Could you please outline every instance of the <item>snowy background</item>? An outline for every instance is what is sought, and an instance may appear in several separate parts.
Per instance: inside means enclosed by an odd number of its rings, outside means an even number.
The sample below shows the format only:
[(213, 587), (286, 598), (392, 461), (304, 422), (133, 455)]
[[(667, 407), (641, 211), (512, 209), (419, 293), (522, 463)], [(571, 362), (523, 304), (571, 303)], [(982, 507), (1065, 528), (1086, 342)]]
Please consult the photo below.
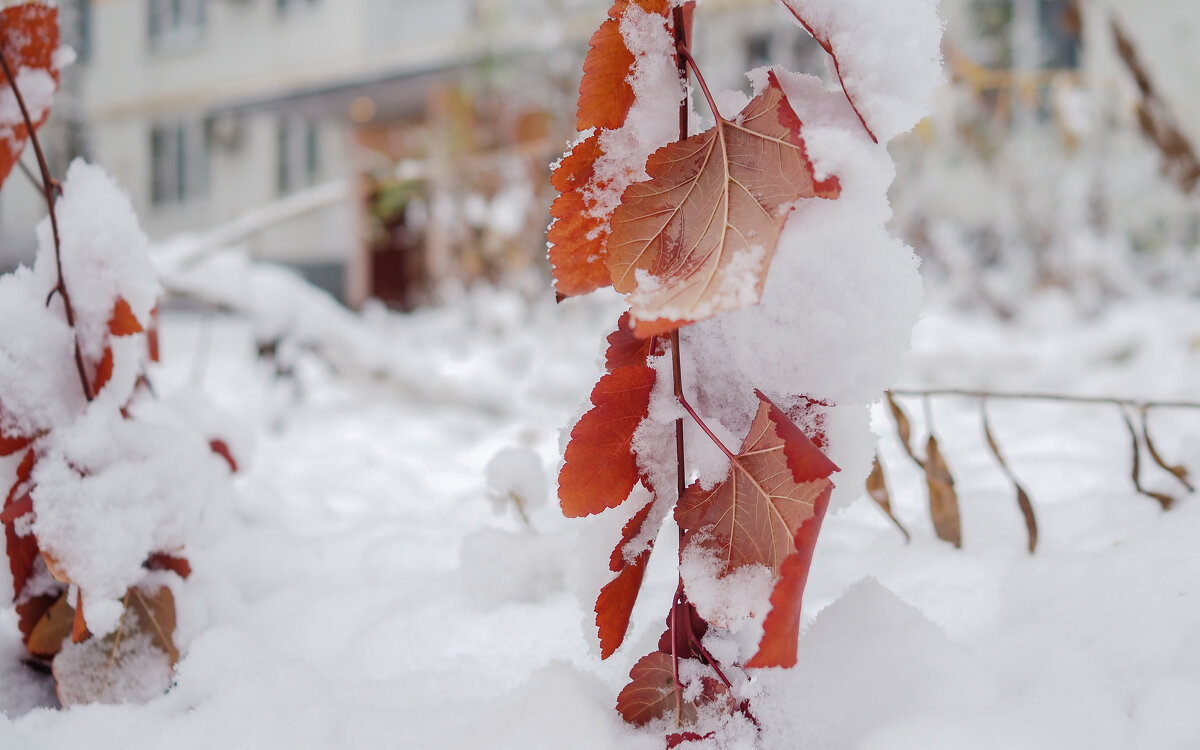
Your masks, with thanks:
[[(21, 647), (12, 612), (1, 614), (0, 747), (311, 748), (360, 747), (658, 747), (660, 741), (625, 728), (611, 708), (631, 662), (661, 631), (660, 613), (675, 587), (671, 533), (663, 533), (627, 645), (606, 663), (598, 660), (590, 631), (590, 572), (578, 569), (579, 524), (562, 519), (550, 499), (563, 430), (601, 369), (601, 343), (620, 304), (612, 297), (565, 302), (481, 289), (443, 307), (409, 316), (367, 315), (360, 331), (406, 366), (387, 377), (336, 373), (314, 352), (297, 352), (285, 379), (257, 358), (255, 333), (244, 321), (223, 315), (175, 314), (164, 319), (162, 368), (153, 374), (160, 393), (203, 392), (222, 411), (247, 467), (227, 494), (213, 497), (188, 555), (196, 571), (179, 595), (181, 660), (172, 692), (143, 706), (87, 706), (56, 712), (49, 683), (17, 662)], [(763, 675), (777, 695), (761, 716), (768, 747), (1187, 748), (1200, 743), (1200, 566), (1194, 558), (1200, 511), (1189, 497), (1167, 513), (1128, 486), (1129, 445), (1120, 417), (1111, 407), (992, 403), (993, 429), (1040, 513), (1041, 547), (1030, 557), (1012, 491), (985, 450), (974, 403), (950, 399), (934, 403), (936, 427), (959, 483), (966, 545), (958, 551), (934, 538), (920, 477), (902, 456), (880, 409), (876, 415), (897, 513), (914, 534), (909, 545), (866, 496), (827, 519), (814, 562), (799, 666), (787, 676)], [(933, 307), (918, 325), (903, 384), (1036, 389), (1160, 398), (1200, 398), (1193, 374), (1200, 359), (1200, 304), (1186, 299), (1130, 300), (1097, 317), (1082, 317), (1061, 299), (1047, 294), (1010, 325)], [(1152, 424), (1161, 451), (1200, 472), (1200, 429), (1194, 412), (1154, 412)], [(520, 450), (527, 469), (487, 479), (486, 465), (501, 450)], [(532, 528), (495, 497), (513, 490), (525, 494)], [(422, 391), (415, 378), (443, 384), (439, 393)], [(1168, 477), (1147, 484), (1174, 492)], [(908, 403), (919, 432), (922, 409)]]

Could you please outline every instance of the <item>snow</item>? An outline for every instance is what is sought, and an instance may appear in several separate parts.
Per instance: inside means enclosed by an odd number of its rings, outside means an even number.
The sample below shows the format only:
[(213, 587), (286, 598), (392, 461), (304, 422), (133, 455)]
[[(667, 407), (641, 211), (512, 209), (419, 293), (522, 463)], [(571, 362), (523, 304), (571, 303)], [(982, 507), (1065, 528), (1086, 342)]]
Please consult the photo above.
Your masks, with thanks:
[[(675, 582), (673, 527), (660, 537), (627, 645), (606, 662), (592, 655), (590, 609), (596, 590), (581, 583), (604, 572), (611, 544), (588, 557), (588, 539), (550, 503), (530, 510), (534, 529), (493, 511), (484, 468), (500, 451), (515, 447), (536, 452), (548, 484), (559, 459), (559, 434), (600, 372), (602, 344), (620, 305), (611, 295), (563, 303), (480, 289), (451, 306), (380, 325), (378, 343), (423, 357), (428, 377), (498, 382), (485, 404), (432, 399), (380, 381), (333, 373), (313, 352), (299, 354), (296, 371), (304, 396), (281, 413), (275, 394), (291, 388), (254, 359), (254, 328), (230, 316), (166, 315), (162, 366), (153, 374), (160, 392), (198, 387), (253, 435), (253, 461), (233, 493), (214, 493), (187, 550), (195, 572), (178, 592), (180, 662), (172, 691), (143, 705), (87, 706), (61, 712), (30, 708), (51, 699), (36, 674), (10, 659), (0, 674), (0, 747), (42, 747), (86, 741), (88, 746), (317, 748), (382, 746), (656, 748), (662, 741), (624, 728), (611, 710), (631, 664), (656, 641)], [(935, 404), (936, 425), (963, 498), (965, 550), (957, 551), (933, 538), (920, 479), (886, 429), (883, 448), (897, 514), (915, 535), (910, 546), (863, 496), (826, 520), (809, 584), (798, 668), (760, 672), (752, 683), (766, 747), (956, 747), (1139, 748), (1188, 747), (1200, 725), (1189, 705), (1200, 675), (1200, 572), (1192, 560), (1200, 513), (1191, 497), (1167, 514), (1128, 487), (1128, 438), (1115, 414), (1093, 407), (992, 402), (994, 429), (1040, 513), (1042, 548), (1029, 557), (1012, 493), (982, 445), (974, 403), (949, 399)], [(1186, 298), (1128, 303), (1099, 318), (1074, 315), (1047, 297), (1010, 326), (937, 308), (927, 310), (901, 374), (905, 384), (996, 386), (1196, 399), (1200, 305)], [(1151, 422), (1162, 452), (1200, 472), (1200, 437), (1193, 412), (1163, 411)], [(16, 651), (15, 621), (5, 612), (0, 653)], [(921, 409), (907, 401), (920, 439)], [(206, 359), (199, 384), (195, 357)]]

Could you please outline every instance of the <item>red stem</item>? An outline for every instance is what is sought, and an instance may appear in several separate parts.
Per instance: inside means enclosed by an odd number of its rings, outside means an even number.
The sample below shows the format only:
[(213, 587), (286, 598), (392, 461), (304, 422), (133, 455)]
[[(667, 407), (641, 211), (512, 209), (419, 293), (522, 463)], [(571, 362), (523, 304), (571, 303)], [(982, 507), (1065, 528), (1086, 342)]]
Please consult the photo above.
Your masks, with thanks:
[[(680, 67), (684, 68), (685, 64), (690, 66), (697, 78), (697, 82), (715, 118), (719, 120), (723, 119), (715, 103), (715, 101), (694, 59), (686, 47), (686, 45), (681, 46), (677, 44), (677, 51), (681, 60)], [(683, 135), (680, 140), (687, 136)]]
[[(55, 259), (58, 281), (54, 290), (62, 295), (67, 323), (75, 333), (74, 313), (69, 294), (63, 278), (60, 240), (54, 202), (54, 192), (61, 189), (58, 182), (52, 176), (36, 133), (36, 129), (7, 60), (0, 47), (0, 65), (13, 91), (24, 121), (29, 139), (34, 149), (42, 178), (41, 187), (48, 209), (55, 249)], [(94, 397), (86, 372), (77, 333), (74, 334), (74, 359), (86, 399), (91, 402)]]
[(786, 1), (784, 4), (794, 17), (832, 59), (839, 84), (847, 100), (866, 131), (874, 143), (878, 143), (878, 139), (868, 125), (845, 86), (838, 59), (829, 42), (816, 35), (812, 28)]

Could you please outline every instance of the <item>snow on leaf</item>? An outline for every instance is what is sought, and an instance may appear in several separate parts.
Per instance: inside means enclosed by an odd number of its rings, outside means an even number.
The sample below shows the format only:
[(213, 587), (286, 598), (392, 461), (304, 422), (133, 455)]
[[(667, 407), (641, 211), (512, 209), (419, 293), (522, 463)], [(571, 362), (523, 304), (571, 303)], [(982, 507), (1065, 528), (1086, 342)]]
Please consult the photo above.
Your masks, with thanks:
[[(21, 535), (16, 532), (16, 520), (25, 513), (14, 513), (11, 519), (6, 517), (3, 522), (6, 541), (6, 549), (13, 581), (14, 600), (19, 599), (33, 571), (39, 552), (37, 541), (32, 534)], [(26, 453), (18, 467), (16, 479), (5, 500), (4, 512), (23, 504), (29, 496), (28, 483), (33, 470), (35, 459), (34, 452), (31, 450)]]
[[(631, 680), (618, 696), (617, 710), (627, 722), (638, 727), (668, 716), (673, 717), (675, 726), (687, 726), (695, 723), (701, 708), (718, 703), (726, 704), (726, 710), (732, 710), (734, 702), (729, 690), (717, 678), (714, 672), (697, 660), (680, 660), (681, 669), (685, 664), (708, 672), (701, 679), (700, 689), (693, 700), (679, 698), (679, 716), (675, 716), (677, 700), (672, 658), (669, 654), (654, 652), (644, 657), (635, 664), (630, 673)], [(688, 685), (680, 685), (680, 692), (696, 692), (687, 690)]]
[(594, 134), (577, 144), (552, 173), (551, 184), (560, 194), (552, 204), (550, 212), (554, 220), (548, 231), (549, 257), (553, 272), (555, 287), (559, 294), (569, 296), (585, 294), (610, 285), (611, 281), (606, 261), (606, 241), (609, 232), (605, 220), (591, 213), (593, 201), (589, 199), (588, 192), (593, 186), (596, 162), (603, 154), (598, 134)]
[(721, 574), (726, 575), (743, 566), (764, 565), (780, 576), (786, 559), (796, 551), (795, 538), (801, 526), (820, 511), (828, 501), (833, 485), (828, 478), (837, 468), (786, 415), (782, 410), (759, 392), (759, 409), (739, 453), (732, 458), (730, 476), (711, 490), (703, 490), (697, 482), (686, 490), (676, 509), (676, 519), (685, 532), (684, 547), (696, 544), (713, 550), (723, 564)]
[(580, 517), (601, 512), (624, 502), (639, 479), (636, 457), (632, 449), (634, 432), (648, 413), (650, 396), (656, 375), (653, 369), (644, 365), (619, 368), (603, 376), (591, 392), (592, 407), (574, 427), (565, 454), (565, 462), (559, 476), (559, 496), (561, 509), (566, 517)]
[(187, 579), (191, 574), (192, 570), (190, 564), (186, 558), (160, 552), (152, 554), (143, 565), (150, 570), (168, 570), (174, 572), (183, 579)]
[(734, 121), (719, 117), (716, 125), (708, 131), (668, 145), (652, 154), (645, 168), (651, 179), (628, 186), (613, 217), (607, 260), (615, 289), (630, 295), (636, 333), (642, 337), (668, 332), (680, 326), (759, 301), (770, 262), (791, 207), (801, 197), (837, 198), (841, 190), (836, 176), (817, 182), (800, 133), (802, 126), (772, 72), (765, 90), (749, 102)]
[(623, 528), (621, 540), (614, 550), (610, 559), (610, 569), (618, 575), (602, 588), (595, 605), (596, 622), (601, 648), (602, 659), (608, 659), (622, 644), (627, 631), (632, 610), (639, 594), (647, 564), (653, 547), (653, 541), (630, 562), (625, 559), (624, 548), (634, 539), (640, 536), (654, 506), (654, 497)]
[(635, 93), (630, 79), (636, 57), (628, 48), (621, 34), (620, 20), (632, 4), (647, 12), (662, 15), (665, 19), (669, 11), (668, 0), (616, 0), (609, 11), (608, 17), (591, 37), (579, 89), (577, 130), (582, 131), (592, 128), (616, 129), (622, 126), (635, 100)]
[[(57, 8), (49, 3), (31, 3), (11, 4), (0, 10), (0, 47), (10, 70), (17, 81), (35, 127), (40, 127), (49, 115), (50, 97), (57, 85), (58, 75), (53, 58), (59, 44)], [(17, 162), (23, 150), (28, 133), (11, 86), (6, 78), (0, 77), (0, 185), (5, 180)]]

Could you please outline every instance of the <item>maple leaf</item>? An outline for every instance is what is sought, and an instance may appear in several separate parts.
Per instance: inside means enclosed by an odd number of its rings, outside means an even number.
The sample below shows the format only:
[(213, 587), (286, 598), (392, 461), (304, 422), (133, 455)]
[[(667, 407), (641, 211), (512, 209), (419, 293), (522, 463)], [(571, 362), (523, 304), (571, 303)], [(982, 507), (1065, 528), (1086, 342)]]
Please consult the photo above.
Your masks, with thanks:
[(698, 483), (691, 485), (680, 499), (676, 509), (676, 520), (685, 531), (684, 548), (696, 545), (715, 551), (722, 564), (721, 575), (726, 575), (743, 566), (766, 565), (779, 577), (785, 560), (796, 551), (795, 537), (802, 524), (824, 507), (834, 485), (828, 478), (837, 468), (787, 416), (780, 408), (760, 392), (756, 392), (760, 400), (759, 409), (739, 453), (731, 458), (730, 476), (711, 490), (703, 490)]
[(32, 506), (29, 483), (35, 461), (34, 451), (30, 450), (26, 453), (17, 469), (17, 477), (5, 500), (3, 521), (6, 543), (6, 549), (13, 581), (14, 601), (20, 597), (33, 571), (39, 552), (37, 541), (33, 535), (18, 535), (15, 524), (17, 519), (24, 515)]
[(750, 101), (734, 121), (718, 116), (714, 128), (659, 149), (649, 159), (645, 168), (651, 179), (628, 186), (612, 219), (612, 234), (608, 241), (608, 265), (616, 291), (630, 294), (637, 334), (642, 337), (669, 332), (680, 326), (759, 301), (770, 262), (791, 206), (801, 197), (837, 198), (841, 190), (836, 176), (817, 182), (801, 136), (801, 124), (772, 72), (766, 89)]
[(624, 553), (625, 546), (642, 534), (654, 505), (654, 497), (624, 526), (622, 533), (622, 538), (610, 556), (610, 570), (618, 575), (602, 588), (595, 605), (596, 623), (601, 649), (602, 659), (607, 659), (620, 647), (627, 632), (632, 610), (639, 594), (646, 568), (653, 546), (653, 540), (630, 562), (626, 561)]
[[(642, 726), (657, 719), (675, 715), (677, 706), (677, 699), (672, 657), (661, 652), (654, 652), (639, 660), (630, 671), (630, 681), (618, 696), (617, 709), (627, 723), (637, 726)], [(692, 725), (697, 719), (700, 709), (713, 704), (725, 704), (725, 710), (733, 710), (734, 700), (728, 689), (706, 665), (702, 667), (710, 673), (702, 676), (699, 690), (691, 700), (680, 697), (678, 704), (679, 715), (674, 717), (676, 726)], [(679, 664), (703, 665), (697, 660), (681, 660)], [(680, 693), (686, 691), (687, 685), (680, 685)]]
[(571, 438), (565, 452), (565, 463), (559, 475), (559, 497), (562, 511), (566, 517), (580, 517), (601, 512), (624, 502), (639, 479), (636, 456), (632, 449), (633, 434), (648, 412), (650, 395), (657, 375), (653, 369), (645, 365), (622, 367), (604, 375), (594, 388), (591, 395), (592, 409), (583, 415), (572, 431)]
[(616, 0), (609, 10), (608, 17), (589, 40), (589, 49), (583, 65), (583, 74), (579, 89), (577, 130), (582, 131), (593, 128), (614, 130), (622, 126), (635, 100), (635, 93), (629, 80), (635, 61), (634, 55), (628, 48), (620, 32), (620, 20), (632, 5), (646, 12), (661, 15), (665, 20), (670, 10), (668, 0)]
[[(58, 74), (53, 64), (53, 56), (59, 45), (59, 34), (56, 7), (48, 3), (23, 3), (0, 8), (0, 48), (13, 76), (20, 77), (23, 71), (40, 71), (50, 75), (57, 86)], [(0, 184), (4, 181), (18, 161), (30, 133), (14, 108), (0, 126)], [(42, 126), (49, 114), (49, 108), (41, 112), (31, 107), (30, 115), (36, 128)], [(0, 96), (12, 88), (6, 79), (0, 77)]]

